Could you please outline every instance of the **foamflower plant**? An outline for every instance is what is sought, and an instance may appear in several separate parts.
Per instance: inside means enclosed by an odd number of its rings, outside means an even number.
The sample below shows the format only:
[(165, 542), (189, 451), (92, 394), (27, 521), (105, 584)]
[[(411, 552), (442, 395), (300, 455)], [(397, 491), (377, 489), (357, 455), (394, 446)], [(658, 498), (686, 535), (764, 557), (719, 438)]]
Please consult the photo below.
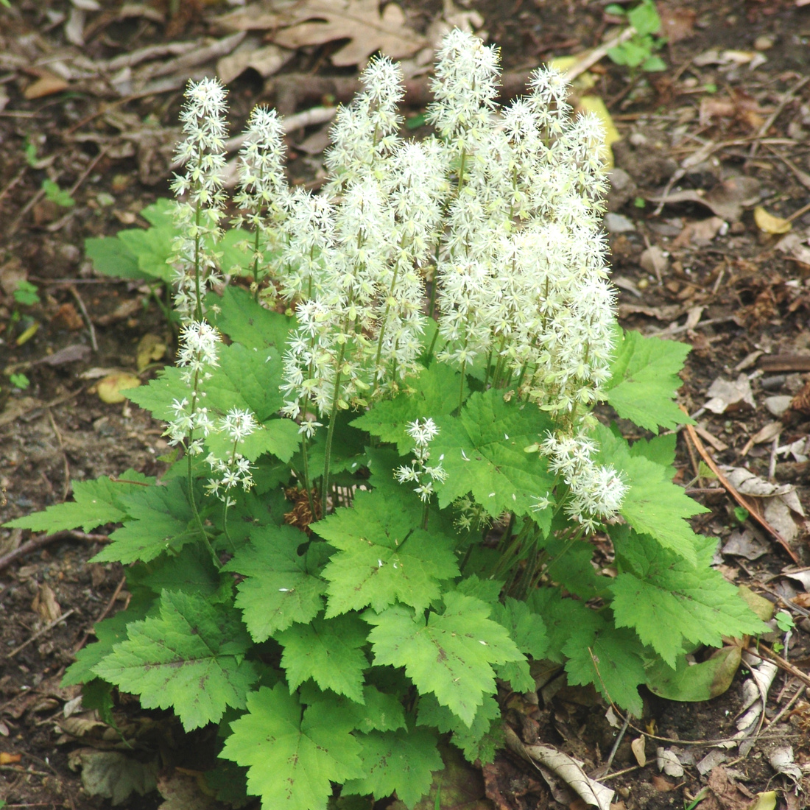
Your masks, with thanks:
[[(459, 30), (448, 33), (437, 55), (428, 137), (411, 141), (401, 135), (402, 74), (384, 55), (368, 63), (355, 101), (337, 111), (326, 161), (329, 176), (317, 193), (287, 184), (283, 121), (270, 109), (253, 110), (239, 160), (241, 179), (233, 201), (245, 259), (232, 270), (224, 190), (225, 91), (214, 79), (188, 84), (174, 213), (175, 306), (182, 325), (177, 365), (129, 395), (165, 423), (172, 451), (159, 481), (131, 469), (114, 478), (73, 482), (74, 500), (9, 524), (44, 531), (118, 524), (95, 561), (128, 564), (129, 607), (95, 626), (98, 641), (79, 652), (62, 683), (83, 685), (86, 701), (114, 724), (118, 691), (138, 695), (143, 708), (173, 710), (186, 730), (215, 725), (220, 765), (205, 775), (212, 792), (236, 805), (258, 795), (267, 810), (324, 810), (336, 796), (396, 797), (412, 809), (444, 768), (439, 743), (450, 740), (471, 763), (491, 763), (504, 739), (502, 709), (509, 694), (537, 692), (530, 663), (543, 660), (571, 685), (590, 685), (619, 713), (642, 716), (640, 685), (669, 696), (674, 678), (709, 683), (717, 658), (689, 667), (696, 649), (769, 629), (711, 563), (717, 541), (694, 533), (687, 519), (705, 510), (673, 482), (677, 426), (688, 420), (673, 401), (687, 347), (619, 329), (601, 222), (607, 186), (599, 121), (572, 112), (563, 75), (543, 67), (532, 74), (525, 97), (500, 105), (498, 50)], [(634, 422), (645, 437), (628, 443), (611, 417)]]

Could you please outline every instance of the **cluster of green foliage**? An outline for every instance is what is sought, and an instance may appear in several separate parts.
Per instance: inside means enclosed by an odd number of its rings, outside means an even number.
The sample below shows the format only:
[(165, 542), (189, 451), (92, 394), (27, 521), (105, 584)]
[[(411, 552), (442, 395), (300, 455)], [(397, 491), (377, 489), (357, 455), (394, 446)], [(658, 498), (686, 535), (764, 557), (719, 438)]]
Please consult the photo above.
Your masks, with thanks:
[[(209, 775), (211, 785), (232, 797), (235, 780), (273, 809), (321, 810), (338, 784), (342, 795), (397, 796), (410, 808), (429, 790), (434, 772), (442, 768), (439, 739), (446, 734), (470, 761), (491, 761), (502, 739), (498, 684), (519, 692), (535, 690), (531, 661), (557, 663), (571, 684), (591, 685), (610, 702), (637, 717), (643, 713), (639, 685), (655, 689), (690, 670), (685, 657), (701, 645), (720, 646), (722, 637), (764, 632), (767, 628), (711, 564), (715, 539), (694, 534), (687, 520), (705, 510), (673, 483), (675, 434), (628, 443), (614, 424), (595, 428), (602, 463), (612, 463), (630, 485), (619, 520), (605, 528), (615, 550), (615, 571), (600, 570), (593, 563), (594, 545), (572, 532), (560, 509), (533, 510), (531, 495), (548, 491), (555, 483), (535, 445), (550, 427), (550, 417), (504, 390), (486, 389), (479, 369), (466, 376), (425, 356), (425, 368), (394, 397), (360, 413), (342, 412), (332, 448), (332, 469), (340, 506), (305, 529), (287, 524), (294, 505), (287, 499), (304, 463), (296, 424), (279, 416), (282, 351), (295, 317), (264, 309), (246, 290), (233, 284), (207, 301), (216, 327), (229, 339), (205, 388), (211, 412), (250, 407), (263, 427), (246, 441), (242, 452), (254, 465), (255, 489), (237, 494), (229, 509), (205, 494), (206, 465), (175, 459), (160, 481), (129, 469), (118, 477), (73, 482), (74, 499), (8, 525), (44, 532), (119, 524), (93, 562), (128, 564), (129, 608), (96, 625), (97, 642), (80, 651), (63, 684), (84, 684), (85, 703), (110, 720), (115, 690), (136, 694), (145, 708), (173, 709), (186, 730), (219, 723), (223, 764)], [(606, 399), (617, 415), (655, 434), (686, 420), (673, 401), (688, 346), (626, 332), (619, 337)], [(164, 281), (173, 234), (160, 202), (145, 212), (152, 229), (124, 231), (113, 239), (89, 240), (87, 250), (100, 272)], [(448, 472), (427, 512), (413, 490), (396, 482), (393, 472), (412, 448), (406, 425), (429, 413), (440, 429), (430, 448)], [(176, 368), (167, 368), (152, 382), (129, 395), (158, 419), (170, 419), (172, 403), (187, 393)], [(454, 526), (454, 502), (471, 498), (501, 532)], [(221, 249), (223, 266), (248, 266), (236, 234)], [(309, 464), (322, 464), (326, 432), (322, 427), (309, 444)]]
[(615, 64), (625, 66), (634, 71), (639, 69), (646, 72), (658, 72), (666, 69), (666, 64), (655, 52), (662, 48), (666, 40), (656, 36), (661, 30), (661, 21), (654, 0), (643, 0), (640, 4), (627, 11), (623, 6), (614, 4), (604, 8), (607, 13), (624, 18), (636, 30), (631, 38), (608, 51), (608, 56)]

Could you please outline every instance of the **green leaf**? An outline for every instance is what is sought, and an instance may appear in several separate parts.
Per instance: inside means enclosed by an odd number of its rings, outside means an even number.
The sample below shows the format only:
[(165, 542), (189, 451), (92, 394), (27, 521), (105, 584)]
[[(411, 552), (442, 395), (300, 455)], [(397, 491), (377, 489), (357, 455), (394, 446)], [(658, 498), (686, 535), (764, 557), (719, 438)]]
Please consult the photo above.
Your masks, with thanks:
[(116, 237), (87, 238), (84, 244), (86, 256), (91, 260), (96, 271), (107, 276), (137, 280), (152, 280), (152, 278), (139, 269), (137, 256), (133, 254), (127, 245)]
[(6, 527), (27, 529), (51, 533), (58, 531), (80, 528), (86, 532), (105, 524), (122, 522), (127, 517), (127, 507), (123, 499), (127, 495), (144, 488), (141, 484), (153, 484), (155, 480), (130, 469), (121, 474), (115, 481), (106, 475), (91, 481), (72, 481), (74, 501), (59, 504), (47, 507), (44, 511), (18, 518), (5, 524)]
[(548, 638), (547, 648), (544, 654), (546, 658), (556, 663), (562, 663), (565, 659), (563, 649), (570, 635), (571, 628), (589, 624), (592, 611), (582, 602), (572, 598), (564, 598), (558, 587), (545, 587), (534, 590), (527, 601), (530, 608), (534, 613), (542, 617)]
[(494, 697), (487, 695), (476, 713), (472, 724), (468, 727), (446, 707), (439, 704), (434, 695), (428, 694), (420, 696), (419, 702), (418, 725), (434, 726), (442, 733), (452, 732), (452, 743), (462, 750), (467, 760), (474, 763), (478, 759), (483, 765), (494, 761), (495, 752), (502, 742), (502, 733), (500, 729), (501, 709)]
[(172, 245), (175, 235), (174, 227), (170, 223), (164, 226), (145, 229), (139, 228), (119, 231), (117, 238), (137, 260), (139, 270), (151, 279), (171, 284), (175, 276), (175, 271), (170, 262), (173, 254)]
[(689, 345), (675, 341), (643, 336), (637, 332), (623, 332), (617, 347), (611, 370), (612, 375), (606, 386), (607, 400), (621, 417), (632, 421), (637, 425), (657, 434), (659, 426), (671, 430), (680, 424), (693, 424), (692, 420), (673, 401), (681, 384), (678, 375), (690, 350)]
[(496, 607), (500, 604), (499, 599), (504, 583), (500, 581), (488, 579), (481, 579), (475, 574), (458, 582), (454, 589), (465, 595), (474, 597), (490, 604)]
[(363, 688), (363, 703), (356, 702), (345, 696), (338, 695), (330, 690), (320, 690), (313, 681), (306, 681), (299, 690), (299, 697), (302, 703), (309, 705), (326, 701), (346, 722), (350, 722), (351, 729), (367, 733), (373, 731), (395, 731), (406, 726), (404, 711), (399, 697), (382, 691), (367, 683)]
[[(239, 442), (238, 451), (250, 461), (255, 461), (265, 453), (269, 453), (286, 463), (294, 455), (300, 443), (300, 435), (296, 423), (289, 419), (275, 418), (264, 423), (254, 432)], [(229, 458), (233, 449), (233, 441), (227, 433), (210, 433), (205, 442), (208, 451), (218, 458)]]
[(234, 341), (251, 350), (256, 347), (260, 352), (274, 346), (280, 355), (284, 351), (288, 332), (294, 325), (294, 321), (286, 316), (266, 309), (256, 302), (247, 290), (229, 285), (225, 289), (221, 298), (214, 293), (209, 293), (206, 300), (212, 324)]
[(594, 611), (589, 611), (586, 620), (571, 626), (569, 638), (563, 647), (563, 652), (568, 658), (565, 667), (570, 685), (583, 685), (592, 684), (606, 698), (639, 718), (642, 713), (642, 702), (637, 687), (646, 681), (641, 644), (631, 631), (612, 627)]
[(738, 637), (746, 634), (753, 635), (766, 632), (767, 625), (758, 618), (739, 595), (736, 588), (710, 566), (717, 539), (696, 535), (697, 559), (694, 565), (661, 548), (648, 538), (620, 526), (613, 534), (621, 569), (612, 586), (614, 598), (612, 604), (617, 626), (632, 627), (644, 643), (652, 647), (673, 668), (685, 642), (722, 646), (722, 636)]
[(120, 501), (131, 518), (125, 524), (110, 535), (111, 543), (92, 558), (91, 562), (117, 562), (130, 563), (140, 560), (148, 562), (170, 548), (178, 552), (185, 544), (200, 536), (183, 484), (178, 480), (172, 480), (163, 485), (135, 488), (131, 494), (121, 497)]
[(379, 614), (367, 611), (363, 618), (375, 626), (369, 635), (375, 658), (375, 664), (403, 667), (421, 693), (433, 692), (441, 704), (446, 706), (469, 726), (474, 720), (477, 708), (483, 703), (484, 695), (495, 693), (494, 665), (523, 660), (523, 656), (502, 625), (488, 619), (492, 607), (479, 600), (453, 591), (444, 595), (445, 611), (441, 616), (431, 610), (428, 620), (399, 604)]
[(568, 591), (584, 599), (601, 598), (607, 595), (610, 578), (597, 574), (591, 562), (594, 550), (593, 545), (586, 539), (571, 540), (551, 535), (541, 544), (549, 556), (546, 572), (549, 579), (560, 584)]
[(98, 623), (93, 627), (97, 642), (89, 644), (77, 653), (75, 662), (67, 669), (61, 682), (62, 687), (87, 683), (97, 677), (93, 670), (104, 658), (112, 653), (115, 645), (126, 640), (128, 625), (144, 619), (148, 613), (158, 613), (158, 600), (146, 590), (135, 590), (126, 610), (120, 611), (113, 616)]
[(742, 646), (728, 646), (716, 651), (707, 661), (696, 664), (688, 662), (685, 655), (679, 655), (674, 669), (659, 658), (647, 670), (647, 686), (655, 694), (666, 699), (682, 702), (704, 702), (727, 692), (737, 671), (741, 660)]
[(253, 412), (259, 422), (263, 422), (279, 411), (283, 404), (283, 399), (278, 387), (282, 366), (279, 353), (276, 349), (249, 347), (234, 343), (229, 346), (223, 344), (218, 347), (218, 367), (211, 370), (211, 376), (202, 386), (206, 394), (206, 406), (224, 413), (235, 407), (242, 409), (247, 408)]
[(498, 517), (507, 510), (522, 515), (531, 513), (535, 498), (546, 495), (552, 489), (553, 479), (547, 471), (545, 460), (537, 454), (528, 454), (523, 449), (534, 443), (551, 425), (546, 415), (533, 406), (524, 406), (516, 401), (505, 403), (501, 392), (492, 389), (484, 393), (476, 393), (471, 396), (459, 417), (441, 416), (435, 420), (440, 430), (431, 445), (431, 459), (440, 459), (447, 474), (446, 482), (436, 485), (440, 507), (444, 508), (453, 501), (471, 492), (476, 501), (493, 517)]
[(188, 399), (189, 386), (181, 379), (182, 371), (178, 368), (171, 366), (166, 366), (158, 372), (157, 376), (146, 385), (127, 390), (126, 395), (131, 401), (150, 412), (155, 419), (166, 422), (173, 421), (175, 414), (171, 404), (176, 400)]
[(443, 762), (438, 750), (436, 733), (429, 729), (422, 728), (383, 732), (373, 732), (357, 737), (362, 749), (360, 755), (366, 777), (347, 781), (343, 787), (341, 794), (372, 794), (375, 799), (386, 799), (394, 793), (411, 810), (420, 798), (430, 790), (433, 772), (443, 768)]
[(425, 531), (418, 527), (421, 521), (421, 506), (416, 498), (402, 499), (394, 506), (384, 493), (376, 491), (370, 493), (358, 491), (353, 507), (337, 509), (334, 514), (312, 525), (312, 530), (338, 549), (323, 572), (323, 577), (329, 581), (327, 618), (370, 605), (377, 613), (398, 601), (421, 611), (440, 596), (440, 582), (459, 575), (452, 539), (436, 531)]
[(247, 577), (237, 586), (238, 592), (235, 603), (243, 612), (244, 621), (255, 642), (259, 643), (296, 622), (309, 623), (323, 608), (325, 584), (319, 575), (319, 558), (324, 544), (313, 543), (302, 556), (298, 551), (307, 541), (306, 534), (289, 526), (255, 528), (251, 533), (251, 544), (240, 549), (222, 570), (243, 574)]
[[(505, 627), (521, 652), (535, 660), (542, 659), (548, 646), (548, 638), (543, 620), (538, 614), (532, 612), (526, 603), (507, 597), (504, 604), (499, 603), (494, 606), (492, 618)], [(534, 691), (536, 687), (529, 670), (528, 662), (524, 660), (503, 664), (498, 669), (498, 675), (504, 680), (509, 681), (515, 691), (522, 692)]]
[(61, 207), (69, 208), (75, 206), (75, 201), (67, 190), (61, 189), (57, 183), (49, 179), (45, 179), (42, 183), (41, 187), (44, 192), (47, 199)]
[(127, 576), (128, 589), (135, 583), (145, 586), (158, 595), (164, 590), (194, 593), (209, 597), (216, 593), (220, 585), (220, 577), (209, 554), (200, 544), (186, 545), (178, 554), (168, 554), (142, 566), (142, 570), (136, 574), (134, 569), (129, 569)]
[(642, 70), (649, 72), (658, 72), (665, 71), (668, 67), (665, 61), (660, 56), (652, 55), (642, 63)]
[(449, 414), (458, 407), (461, 375), (444, 363), (433, 363), (416, 378), (409, 378), (404, 384), (405, 390), (392, 400), (378, 402), (366, 413), (353, 421), (352, 425), (380, 438), (385, 442), (396, 443), (399, 455), (406, 455), (414, 448), (413, 440), (407, 433), (408, 422), (428, 417), (434, 418)]
[(683, 489), (668, 480), (669, 469), (640, 456), (633, 456), (626, 441), (600, 424), (594, 432), (601, 451), (595, 460), (601, 463), (612, 464), (622, 473), (629, 487), (619, 512), (636, 532), (650, 535), (663, 547), (673, 551), (691, 563), (696, 563), (696, 545), (700, 542), (686, 520), (698, 514), (709, 511), (687, 495)]
[[(342, 472), (355, 473), (368, 464), (365, 447), (368, 438), (365, 433), (350, 424), (354, 414), (347, 412), (341, 412), (337, 415), (330, 458), (330, 471), (332, 475)], [(320, 428), (309, 442), (308, 453), (308, 460), (310, 475), (319, 476), (323, 471), (325, 460), (325, 449), (327, 432), (325, 428)], [(301, 469), (300, 465), (296, 468)]]
[(661, 21), (653, 0), (645, 0), (628, 12), (628, 19), (631, 24), (641, 36), (657, 33), (661, 26)]
[(243, 276), (251, 275), (252, 257), (251, 234), (242, 229), (232, 229), (225, 232), (220, 240), (216, 245), (215, 250), (219, 255), (217, 262), (223, 274)]
[(248, 713), (231, 724), (232, 734), (227, 738), (221, 756), (248, 768), (248, 791), (262, 798), (263, 806), (277, 810), (325, 810), (332, 791), (331, 782), (341, 782), (365, 776), (360, 757), (361, 746), (349, 732), (349, 726), (325, 703), (316, 703), (303, 710), (296, 696), (291, 696), (286, 685), (280, 683), (272, 689), (262, 688), (247, 697)]
[(306, 624), (297, 624), (275, 635), (276, 640), (284, 647), (281, 663), (287, 674), (287, 680), (292, 690), (308, 679), (312, 678), (321, 689), (330, 689), (359, 703), (363, 703), (363, 671), (368, 668), (368, 662), (361, 649), (366, 644), (367, 628), (359, 618), (353, 615), (327, 619), (317, 618)]
[(227, 707), (243, 708), (248, 690), (258, 677), (257, 669), (243, 657), (252, 644), (236, 612), (221, 605), (212, 605), (204, 597), (178, 592), (163, 591), (160, 602), (160, 616), (129, 624), (128, 640), (116, 646), (113, 653), (95, 667), (93, 673), (116, 685), (123, 691), (139, 695), (143, 708), (173, 708), (187, 731), (218, 721)]

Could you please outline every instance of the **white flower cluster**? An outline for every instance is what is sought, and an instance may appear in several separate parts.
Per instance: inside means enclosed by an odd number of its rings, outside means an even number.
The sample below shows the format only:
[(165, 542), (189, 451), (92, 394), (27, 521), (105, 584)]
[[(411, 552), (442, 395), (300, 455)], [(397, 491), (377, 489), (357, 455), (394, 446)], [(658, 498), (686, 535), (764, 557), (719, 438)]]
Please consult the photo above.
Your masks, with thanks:
[(422, 349), (420, 338), (424, 330), (425, 275), (440, 237), (442, 207), (449, 185), (442, 147), (435, 141), (402, 142), (396, 132), (401, 121), (396, 111), (402, 92), (399, 67), (384, 57), (371, 61), (361, 77), (364, 89), (349, 107), (340, 109), (332, 133), (333, 145), (326, 160), (334, 176), (325, 193), (317, 197), (298, 191), (289, 195), (279, 273), (280, 291), (287, 301), (297, 300), (298, 328), (288, 344), (282, 389), (288, 401), (283, 412), (292, 417), (312, 411), (326, 416), (337, 408), (361, 404), (389, 389), (398, 380), (419, 371), (415, 361)]
[(589, 531), (594, 532), (601, 522), (615, 515), (620, 508), (627, 490), (627, 485), (612, 465), (598, 465), (592, 459), (598, 449), (592, 441), (581, 436), (567, 436), (559, 437), (548, 434), (541, 447), (542, 452), (549, 457), (549, 468), (562, 479), (570, 489), (570, 495), (565, 505), (566, 513)]
[(400, 483), (412, 482), (417, 484), (414, 490), (425, 504), (434, 492), (433, 485), (434, 481), (443, 482), (446, 478), (446, 472), (440, 463), (434, 466), (428, 464), (431, 454), (428, 446), (438, 433), (439, 429), (431, 418), (426, 418), (408, 423), (407, 432), (414, 441), (415, 446), (413, 450), (415, 461), (410, 465), (402, 465), (395, 472), (395, 476)]
[[(254, 276), (272, 278), (271, 292), (295, 308), (298, 324), (284, 355), (284, 415), (303, 419), (302, 431), (310, 435), (322, 417), (332, 425), (337, 410), (363, 406), (397, 389), (400, 379), (419, 372), (427, 310), (438, 316), (437, 358), (533, 402), (555, 418), (557, 446), (541, 446), (566, 480), (582, 479), (582, 487), (569, 482), (571, 514), (586, 522), (608, 517), (623, 491), (614, 478), (580, 452), (575, 474), (566, 465), (568, 441), (586, 447), (589, 414), (608, 376), (613, 345), (614, 293), (609, 285), (601, 221), (606, 182), (600, 151), (604, 135), (597, 117), (572, 115), (562, 74), (544, 68), (533, 73), (529, 95), (503, 108), (499, 104), (499, 51), (456, 29), (447, 35), (439, 52), (429, 117), (438, 135), (419, 142), (402, 140), (397, 107), (403, 96), (401, 69), (384, 56), (371, 61), (361, 77), (363, 88), (351, 105), (338, 110), (327, 160), (331, 176), (321, 195), (289, 189), (284, 175), (282, 125), (272, 111), (254, 110), (241, 156), (240, 220), (254, 229)], [(191, 192), (181, 256), (188, 256), (181, 294), (188, 305), (190, 284), (211, 278), (205, 235), (216, 236), (223, 200), (218, 174), (222, 159), (224, 91), (212, 80), (190, 86), (184, 124), (189, 139), (179, 152), (189, 171), (175, 182), (177, 190)], [(601, 500), (593, 500), (600, 485), (605, 490)]]
[(185, 95), (186, 100), (181, 117), (186, 138), (178, 147), (175, 160), (186, 168), (184, 175), (176, 175), (171, 187), (176, 196), (187, 198), (176, 203), (174, 219), (178, 236), (175, 240), (173, 263), (176, 269), (175, 308), (184, 320), (201, 320), (204, 311), (203, 302), (209, 285), (219, 280), (214, 246), (221, 236), (220, 222), (226, 198), (222, 185), (222, 173), (225, 167), (226, 109), (224, 88), (217, 80), (205, 78), (198, 82), (189, 82)]
[(217, 331), (205, 321), (191, 321), (183, 327), (180, 337), (180, 348), (178, 352), (177, 365), (182, 368), (181, 379), (189, 389), (189, 397), (174, 400), (172, 407), (174, 415), (165, 432), (169, 437), (169, 445), (176, 446), (188, 442), (186, 449), (189, 454), (196, 455), (202, 452), (203, 441), (215, 428), (206, 407), (200, 406), (200, 399), (205, 395), (201, 390), (202, 384), (211, 377), (211, 369), (218, 367), (217, 345), (222, 341)]
[(253, 482), (250, 462), (239, 450), (239, 446), (244, 442), (245, 438), (255, 432), (259, 425), (251, 411), (232, 408), (219, 422), (217, 426), (218, 432), (225, 433), (232, 442), (232, 448), (229, 457), (222, 459), (209, 452), (206, 461), (217, 477), (210, 479), (206, 486), (209, 492), (222, 500), (229, 506), (234, 505), (233, 499), (229, 497), (228, 492), (235, 487), (240, 486), (246, 491), (252, 488)]

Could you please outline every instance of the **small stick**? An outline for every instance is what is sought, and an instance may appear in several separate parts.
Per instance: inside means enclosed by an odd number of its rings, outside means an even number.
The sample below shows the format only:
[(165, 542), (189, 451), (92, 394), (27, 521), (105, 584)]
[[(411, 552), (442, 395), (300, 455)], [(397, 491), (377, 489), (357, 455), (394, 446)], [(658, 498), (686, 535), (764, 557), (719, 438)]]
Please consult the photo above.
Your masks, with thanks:
[(609, 772), (617, 752), (629, 725), (629, 713), (625, 718), (623, 725), (619, 733), (610, 752), (608, 759), (604, 767), (604, 774), (598, 778), (603, 779)]
[(72, 284), (68, 288), (71, 294), (76, 301), (81, 311), (87, 325), (91, 342), (94, 352), (98, 353), (99, 349), (93, 324), (82, 298), (79, 294), (77, 289)]
[(793, 98), (798, 91), (810, 80), (810, 76), (805, 76), (800, 79), (787, 91), (783, 95), (779, 103), (774, 111), (763, 124), (757, 134), (757, 139), (753, 142), (749, 151), (749, 158), (753, 158), (757, 153), (760, 143), (760, 139), (764, 137), (770, 128), (781, 114), (787, 105)]
[(0, 558), (0, 572), (6, 568), (17, 559), (59, 540), (78, 539), (93, 542), (109, 542), (109, 536), (101, 534), (90, 534), (74, 530), (66, 530), (38, 537), (23, 544), (15, 550), (8, 553)]
[(792, 707), (804, 693), (807, 687), (806, 685), (802, 685), (797, 690), (793, 697), (790, 700), (772, 720), (766, 720), (766, 727), (776, 724)]
[(600, 61), (612, 49), (620, 45), (634, 36), (637, 32), (633, 26), (629, 26), (624, 31), (591, 51), (587, 56), (582, 59), (577, 61), (571, 68), (564, 73), (565, 78), (569, 83)]
[(23, 177), (28, 168), (26, 164), (17, 174), (3, 189), (0, 193), (0, 202), (5, 197), (7, 193), (15, 187)]
[(750, 648), (746, 651), (762, 660), (770, 659), (781, 668), (785, 671), (793, 675), (801, 681), (807, 686), (810, 686), (810, 676), (780, 656), (771, 649), (762, 644), (760, 644), (758, 649), (763, 651), (765, 655), (761, 655), (757, 649)]
[(796, 565), (802, 565), (796, 553), (778, 531), (762, 516), (756, 510), (755, 506), (739, 493), (736, 489), (721, 472), (701, 441), (692, 425), (685, 425), (689, 436), (703, 459), (735, 501), (747, 511), (755, 521), (759, 523), (768, 533), (772, 535), (788, 554)]
[(30, 644), (51, 630), (76, 612), (76, 609), (71, 609), (47, 625), (37, 632), (21, 645), (8, 654), (9, 659), (13, 658)]
[(49, 407), (47, 411), (50, 424), (57, 439), (63, 460), (64, 473), (64, 477), (62, 499), (64, 502), (67, 498), (70, 490), (70, 469), (61, 434), (55, 422), (52, 411)]

